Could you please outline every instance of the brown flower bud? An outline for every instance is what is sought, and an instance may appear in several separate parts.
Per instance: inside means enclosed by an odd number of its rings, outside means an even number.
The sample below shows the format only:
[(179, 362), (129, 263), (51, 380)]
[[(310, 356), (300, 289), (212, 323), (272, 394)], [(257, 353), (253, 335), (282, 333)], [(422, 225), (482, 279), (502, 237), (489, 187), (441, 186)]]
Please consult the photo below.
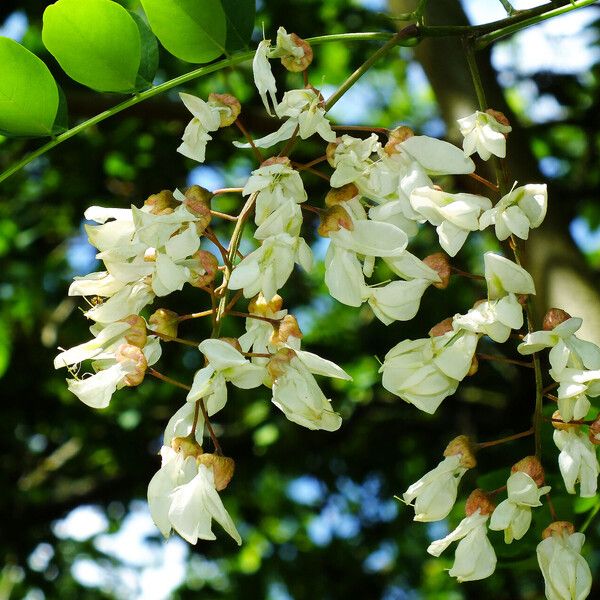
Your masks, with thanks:
[(280, 348), (269, 360), (267, 366), (267, 370), (272, 380), (275, 380), (285, 372), (287, 367), (296, 354), (291, 348)]
[(570, 522), (566, 521), (555, 521), (545, 528), (542, 533), (542, 539), (546, 539), (554, 535), (570, 535), (574, 533), (575, 529), (574, 525)]
[(281, 58), (281, 63), (288, 71), (295, 72), (300, 72), (306, 70), (313, 60), (313, 51), (309, 43), (295, 34), (296, 33), (290, 33), (290, 38), (294, 45), (302, 49), (303, 51), (303, 55), (298, 57), (291, 55), (285, 56)]
[(189, 283), (195, 287), (205, 287), (213, 282), (218, 272), (218, 260), (216, 256), (210, 252), (205, 250), (199, 250), (191, 256), (193, 263), (189, 266), (190, 274)]
[(552, 424), (555, 429), (562, 430), (567, 430), (574, 427), (578, 427), (578, 425), (569, 423), (564, 421), (559, 411), (557, 409), (552, 415)]
[(571, 318), (571, 316), (565, 311), (561, 309), (557, 308), (551, 308), (545, 313), (543, 320), (543, 330), (548, 331), (552, 330), (563, 322)]
[(144, 206), (151, 208), (150, 212), (154, 215), (159, 215), (170, 214), (178, 206), (178, 202), (174, 199), (173, 193), (169, 190), (162, 190), (161, 192), (149, 196), (144, 203)]
[(198, 185), (193, 185), (185, 191), (185, 198), (183, 202), (188, 211), (198, 219), (195, 223), (198, 234), (202, 234), (206, 228), (210, 223), (212, 217), (210, 211), (210, 203), (213, 196), (212, 192)]
[(270, 343), (276, 345), (286, 343), (290, 337), (302, 339), (302, 333), (298, 325), (296, 318), (292, 315), (288, 314), (276, 325), (270, 339)]
[(389, 155), (396, 154), (399, 150), (396, 146), (401, 143), (407, 139), (414, 136), (414, 131), (410, 128), (406, 126), (400, 126), (390, 131), (389, 135), (388, 140), (384, 147), (384, 151)]
[(600, 414), (591, 424), (589, 428), (589, 440), (595, 445), (600, 445)]
[(212, 469), (214, 477), (215, 487), (218, 492), (225, 489), (233, 477), (235, 468), (235, 463), (233, 459), (220, 455), (209, 453), (204, 453), (197, 457), (197, 463)]
[(465, 435), (460, 435), (449, 442), (442, 455), (446, 457), (457, 455), (461, 455), (460, 465), (464, 468), (470, 469), (475, 467), (477, 463), (475, 457), (476, 447), (470, 438)]
[(249, 302), (248, 309), (248, 313), (267, 317), (271, 314), (273, 314), (281, 310), (283, 303), (282, 297), (278, 294), (276, 294), (267, 302), (262, 293), (260, 293)]
[(221, 341), (225, 342), (237, 350), (238, 350), (238, 352), (242, 353), (243, 351), (240, 344), (238, 339), (237, 338), (229, 337), (222, 337), (218, 339), (222, 340)]
[[(488, 115), (493, 117), (496, 121), (502, 125), (506, 126), (510, 126), (510, 123), (508, 119), (505, 114), (499, 111), (490, 108), (485, 111)], [(507, 135), (505, 133), (505, 138)]]
[(471, 376), (475, 375), (478, 371), (479, 365), (479, 361), (476, 355), (474, 355), (471, 360), (471, 364), (467, 373), (467, 376)]
[(359, 193), (359, 191), (355, 184), (350, 183), (337, 188), (331, 188), (325, 198), (325, 205), (329, 207), (343, 203), (356, 197)]
[(449, 258), (444, 252), (439, 252), (426, 256), (423, 260), (423, 262), (437, 273), (441, 281), (432, 283), (437, 289), (446, 289), (449, 284), (451, 273), (451, 267)]
[(208, 102), (212, 105), (227, 109), (220, 112), (220, 127), (225, 127), (234, 123), (241, 112), (241, 105), (239, 101), (235, 96), (228, 94), (224, 94), (210, 93), (208, 97)]
[(203, 449), (194, 437), (191, 435), (184, 437), (176, 437), (171, 440), (171, 448), (176, 452), (183, 455), (186, 458), (191, 456), (197, 458), (202, 455)]
[(261, 168), (266, 167), (277, 164), (281, 164), (285, 166), (290, 166), (291, 162), (289, 158), (285, 156), (273, 156), (263, 161), (260, 165)]
[(470, 516), (479, 510), (480, 515), (489, 515), (495, 510), (495, 505), (487, 493), (480, 489), (475, 489), (469, 496), (466, 501), (465, 510), (466, 515)]
[(327, 160), (331, 167), (335, 167), (334, 158), (337, 148), (342, 142), (342, 138), (338, 136), (334, 141), (329, 143), (326, 148), (326, 154)]
[(147, 330), (146, 323), (143, 318), (136, 314), (132, 314), (122, 320), (130, 325), (130, 329), (125, 332), (124, 337), (129, 344), (142, 348), (145, 346), (147, 339)]
[(324, 237), (329, 237), (330, 232), (338, 231), (342, 228), (352, 231), (354, 227), (352, 220), (348, 212), (341, 205), (334, 205), (325, 210), (325, 211), (321, 216), (321, 222), (318, 228), (318, 234)]
[(529, 295), (527, 294), (518, 294), (517, 296), (517, 300), (520, 305), (522, 306), (526, 306), (529, 300)]
[(434, 325), (429, 331), (429, 336), (433, 337), (437, 337), (445, 334), (453, 330), (453, 317), (449, 317)]
[(143, 381), (147, 367), (148, 367), (146, 358), (142, 350), (136, 346), (129, 344), (122, 344), (117, 350), (115, 357), (118, 363), (126, 363), (132, 370), (126, 374), (123, 380), (126, 386), (133, 387), (139, 385)]
[(177, 337), (179, 320), (179, 315), (175, 312), (164, 308), (160, 308), (153, 313), (149, 318), (149, 325), (151, 330), (157, 333), (171, 337)]
[(513, 465), (510, 473), (523, 472), (530, 476), (535, 482), (538, 487), (543, 486), (545, 479), (545, 472), (539, 459), (535, 456), (527, 456)]

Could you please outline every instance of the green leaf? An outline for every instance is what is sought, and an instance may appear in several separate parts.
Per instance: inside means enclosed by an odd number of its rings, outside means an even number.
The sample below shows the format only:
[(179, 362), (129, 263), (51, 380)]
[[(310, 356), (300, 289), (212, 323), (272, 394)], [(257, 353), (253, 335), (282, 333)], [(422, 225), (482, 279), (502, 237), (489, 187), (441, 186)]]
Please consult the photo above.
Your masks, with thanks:
[(151, 28), (163, 46), (172, 54), (182, 60), (193, 63), (206, 63), (220, 56), (225, 51), (226, 29), (226, 18), (220, 0), (140, 0), (147, 15)]
[(59, 91), (56, 82), (45, 64), (35, 55), (12, 39), (0, 37), (0, 132), (5, 135), (18, 136), (46, 136), (51, 135), (59, 104)]
[(158, 46), (156, 38), (146, 23), (140, 16), (135, 13), (129, 13), (134, 20), (138, 28), (141, 44), (141, 59), (136, 80), (136, 90), (145, 89), (151, 87), (154, 78), (158, 67)]
[(249, 41), (253, 31), (256, 11), (255, 0), (221, 0), (227, 21), (226, 48), (228, 52), (247, 48)]
[(136, 90), (137, 77), (142, 57), (140, 34), (135, 20), (122, 6), (110, 0), (59, 0), (45, 9), (43, 17), (42, 39), (45, 45), (68, 75), (77, 82), (101, 92), (130, 92)]
[(0, 378), (2, 377), (8, 368), (11, 356), (11, 351), (12, 341), (11, 332), (7, 322), (4, 319), (0, 318)]

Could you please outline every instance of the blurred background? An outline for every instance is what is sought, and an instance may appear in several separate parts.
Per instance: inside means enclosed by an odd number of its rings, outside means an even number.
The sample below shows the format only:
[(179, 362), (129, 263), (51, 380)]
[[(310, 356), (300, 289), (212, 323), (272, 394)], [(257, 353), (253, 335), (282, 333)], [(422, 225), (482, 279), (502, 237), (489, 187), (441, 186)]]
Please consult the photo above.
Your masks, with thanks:
[[(438, 463), (446, 443), (463, 432), (484, 441), (528, 429), (533, 401), (531, 372), (501, 363), (486, 363), (431, 418), (383, 390), (376, 370), (388, 349), (403, 339), (424, 337), (433, 324), (470, 306), (486, 292), (477, 282), (455, 280), (446, 291), (428, 290), (415, 320), (384, 327), (369, 311), (344, 307), (326, 295), (321, 263), (310, 276), (296, 273), (282, 291), (287, 308), (299, 318), (305, 347), (340, 364), (354, 376), (354, 382), (333, 382), (327, 391), (345, 421), (337, 433), (307, 431), (289, 422), (272, 406), (267, 388), (233, 393), (215, 422), (225, 452), (236, 460), (236, 476), (222, 496), (245, 541), (240, 550), (215, 524), (218, 540), (191, 547), (175, 535), (165, 542), (151, 521), (145, 499), (147, 483), (160, 465), (157, 455), (165, 423), (185, 399), (180, 390), (153, 380), (116, 393), (108, 409), (94, 412), (67, 391), (63, 373), (51, 366), (58, 347), (69, 348), (89, 338), (80, 302), (65, 295), (71, 278), (98, 269), (82, 228), (83, 210), (93, 204), (126, 208), (158, 191), (197, 183), (209, 189), (243, 185), (253, 165), (251, 153), (230, 150), (236, 131), (223, 129), (208, 148), (206, 165), (198, 166), (174, 151), (190, 115), (176, 97), (179, 89), (144, 102), (67, 141), (0, 185), (0, 366), (2, 409), (0, 425), (0, 599), (242, 599), (292, 600), (359, 598), (380, 600), (490, 598), (543, 598), (543, 584), (535, 558), (535, 546), (550, 517), (545, 507), (535, 513), (535, 526), (521, 542), (505, 547), (498, 532), (490, 533), (501, 562), (490, 580), (460, 585), (447, 576), (453, 551), (436, 560), (424, 552), (429, 542), (446, 534), (464, 514), (461, 500), (445, 522), (413, 524), (414, 513), (392, 497)], [(507, 113), (514, 128), (509, 140), (509, 171), (521, 183), (548, 182), (550, 215), (526, 246), (527, 262), (536, 280), (539, 310), (556, 305), (586, 319), (585, 337), (600, 342), (598, 269), (600, 265), (600, 7), (591, 6), (505, 39), (477, 55), (490, 105)], [(376, 65), (330, 112), (337, 124), (391, 127), (406, 123), (421, 133), (457, 140), (454, 119), (472, 113), (476, 107), (462, 48), (455, 40), (426, 40), (416, 49), (401, 48)], [(254, 40), (272, 36), (279, 24), (303, 37), (332, 33), (393, 30), (395, 24), (384, 16), (412, 10), (414, 2), (375, 0), (259, 0)], [(48, 2), (4, 0), (0, 5), (0, 34), (20, 41), (46, 62), (66, 93), (72, 125), (120, 102), (120, 96), (93, 92), (68, 79), (41, 43), (41, 16)], [(195, 81), (184, 88), (205, 98), (210, 91), (233, 92), (242, 102), (244, 123), (258, 136), (275, 128), (263, 114), (248, 64)], [(327, 96), (378, 46), (366, 43), (335, 43), (317, 47), (309, 80)], [(504, 484), (510, 465), (533, 450), (531, 439), (481, 452), (478, 469), (466, 474), (460, 489), (466, 494), (476, 486), (492, 489)], [(430, 23), (489, 22), (506, 16), (499, 0), (431, 1)], [(544, 460), (559, 517), (582, 525), (597, 501), (564, 498), (550, 431), (546, 432)], [(201, 362), (199, 352), (165, 345), (160, 371), (188, 382)], [(454, 264), (481, 273), (481, 251), (497, 247), (491, 237), (472, 235)], [(189, 286), (159, 305), (184, 313), (204, 309), (206, 300)], [(0, 138), (0, 169), (5, 169), (41, 142)], [(587, 529), (586, 557), (596, 574), (600, 563), (600, 520)], [(192, 68), (161, 50), (158, 83)], [(410, 249), (420, 257), (439, 250), (434, 232), (423, 230)], [(207, 324), (194, 320), (181, 325), (180, 336), (200, 340), (208, 335)], [(327, 190), (318, 177), (305, 177), (311, 202), (319, 205)], [(305, 235), (321, 259), (327, 246), (316, 238), (316, 223), (307, 222)], [(299, 145), (297, 161), (322, 154), (320, 143)], [(280, 87), (301, 85), (299, 78), (275, 68)], [(224, 334), (239, 335), (244, 322), (229, 318)], [(231, 195), (215, 208), (234, 212), (237, 200)], [(488, 347), (482, 350), (515, 356), (514, 346)], [(447, 185), (486, 193), (459, 179)], [(513, 2), (518, 9), (541, 4), (524, 0)], [(138, 1), (120, 2), (136, 10)], [(227, 240), (227, 224), (217, 232)]]

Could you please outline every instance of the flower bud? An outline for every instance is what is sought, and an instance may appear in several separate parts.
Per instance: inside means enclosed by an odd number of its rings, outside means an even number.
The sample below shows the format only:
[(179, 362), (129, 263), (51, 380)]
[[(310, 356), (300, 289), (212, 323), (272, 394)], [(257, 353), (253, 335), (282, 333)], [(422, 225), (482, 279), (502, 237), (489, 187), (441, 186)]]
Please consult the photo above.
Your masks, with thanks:
[[(510, 127), (510, 123), (507, 117), (501, 112), (490, 108), (485, 111), (488, 115), (493, 117), (496, 121), (502, 125)], [(508, 134), (504, 134), (506, 138)]]
[(309, 43), (295, 34), (290, 32), (289, 37), (290, 41), (298, 48), (303, 49), (303, 55), (301, 56), (288, 55), (281, 58), (281, 63), (289, 72), (300, 72), (306, 70), (313, 60), (313, 51)]
[(543, 320), (543, 330), (548, 331), (552, 330), (563, 322), (571, 318), (571, 316), (565, 311), (561, 309), (557, 308), (551, 308), (545, 313)]
[(239, 352), (242, 353), (243, 351), (239, 342), (237, 338), (229, 337), (221, 337), (220, 340), (228, 344), (234, 348)]
[(147, 248), (144, 254), (144, 259), (143, 257), (144, 262), (155, 262), (156, 260), (156, 249), (154, 248)]
[(290, 337), (301, 339), (302, 337), (302, 333), (298, 325), (296, 318), (292, 315), (288, 313), (275, 327), (270, 339), (270, 344), (277, 345), (286, 343)]
[(545, 472), (539, 459), (535, 456), (527, 456), (513, 465), (511, 469), (511, 473), (519, 472), (523, 472), (531, 477), (535, 482), (538, 487), (540, 487), (544, 484), (545, 478)]
[(437, 337), (445, 334), (453, 330), (453, 317), (449, 317), (434, 325), (429, 331), (429, 336), (433, 337)]
[(115, 357), (118, 363), (128, 363), (128, 366), (132, 366), (133, 370), (125, 375), (124, 380), (123, 380), (126, 386), (133, 387), (139, 385), (143, 381), (147, 367), (148, 367), (146, 358), (141, 349), (136, 346), (129, 344), (122, 344), (117, 350)]
[(470, 469), (475, 467), (477, 463), (475, 456), (476, 449), (471, 439), (465, 435), (460, 435), (449, 442), (442, 455), (446, 457), (457, 455), (461, 455), (460, 465), (464, 468)]
[(471, 364), (467, 373), (467, 376), (471, 376), (475, 375), (478, 371), (479, 363), (479, 361), (476, 355), (473, 355), (471, 362)]
[(517, 300), (520, 305), (524, 307), (526, 306), (529, 300), (529, 295), (527, 294), (517, 294)]
[(432, 283), (437, 289), (446, 289), (449, 284), (451, 273), (451, 267), (448, 256), (442, 252), (438, 252), (427, 256), (423, 259), (423, 263), (425, 264), (435, 271), (436, 271), (441, 281)]
[(542, 533), (542, 539), (546, 539), (550, 537), (555, 534), (558, 535), (565, 535), (563, 534), (572, 535), (575, 531), (575, 527), (571, 522), (565, 521), (555, 521), (545, 528)]
[(218, 261), (217, 257), (208, 251), (204, 250), (199, 250), (191, 256), (193, 263), (189, 266), (190, 274), (189, 283), (195, 287), (205, 287), (213, 282), (218, 272)]
[(291, 348), (281, 348), (271, 357), (267, 365), (267, 370), (272, 380), (274, 380), (284, 373), (291, 360), (297, 355)]
[(400, 126), (389, 132), (388, 142), (384, 145), (384, 150), (388, 155), (392, 155), (398, 152), (397, 145), (401, 143), (407, 139), (414, 136), (414, 131), (410, 128), (406, 126)]
[(153, 313), (149, 318), (149, 325), (151, 330), (157, 333), (171, 337), (177, 337), (178, 330), (179, 316), (176, 312), (164, 308), (160, 308)]
[(591, 424), (589, 428), (589, 440), (595, 445), (600, 445), (600, 416), (598, 416)]
[(147, 330), (146, 323), (142, 317), (136, 314), (132, 314), (122, 320), (130, 325), (130, 329), (126, 331), (124, 336), (127, 342), (132, 345), (141, 348), (145, 346), (147, 339)]
[(495, 510), (495, 506), (488, 494), (480, 489), (475, 489), (469, 496), (466, 501), (465, 512), (467, 516), (471, 516), (478, 510), (481, 515), (489, 515)]
[(268, 316), (268, 314), (272, 314), (281, 310), (283, 303), (282, 297), (278, 294), (276, 294), (267, 302), (262, 293), (260, 293), (249, 302), (248, 309), (248, 313), (263, 316)]
[(567, 430), (574, 427), (578, 426), (563, 421), (562, 416), (558, 410), (552, 414), (552, 424), (555, 429), (562, 430)]
[(327, 194), (325, 198), (325, 205), (329, 207), (343, 203), (354, 198), (359, 194), (359, 190), (354, 183), (349, 183), (337, 188), (332, 188)]
[(174, 199), (173, 193), (169, 190), (162, 190), (161, 192), (152, 195), (147, 198), (144, 203), (144, 206), (151, 208), (150, 212), (154, 215), (159, 215), (170, 214), (178, 206), (178, 202)]
[(277, 164), (280, 164), (286, 166), (291, 166), (291, 162), (289, 158), (285, 156), (274, 156), (265, 160), (260, 164), (260, 168), (261, 168)]
[(191, 456), (197, 458), (203, 453), (203, 449), (191, 433), (189, 436), (183, 437), (174, 437), (171, 442), (171, 448), (176, 452), (183, 455), (186, 458)]
[(334, 160), (335, 153), (337, 148), (342, 141), (342, 137), (337, 137), (334, 141), (329, 143), (326, 148), (326, 154), (327, 160), (331, 167), (335, 167)]
[(318, 228), (318, 234), (324, 237), (328, 237), (331, 232), (339, 231), (342, 228), (352, 231), (354, 228), (352, 220), (348, 212), (341, 205), (335, 205), (328, 208), (321, 216), (321, 222)]
[(220, 491), (226, 488), (233, 476), (235, 468), (235, 462), (231, 458), (211, 453), (205, 453), (197, 456), (197, 463), (202, 464), (208, 468), (212, 468), (216, 490)]
[(185, 198), (183, 202), (189, 212), (193, 214), (198, 220), (195, 222), (198, 234), (202, 234), (211, 221), (210, 204), (213, 195), (209, 190), (197, 185), (193, 185), (185, 191)]
[(235, 96), (228, 94), (224, 94), (210, 93), (208, 97), (208, 102), (212, 105), (226, 110), (220, 111), (220, 127), (225, 127), (234, 123), (241, 112), (241, 105), (239, 101)]

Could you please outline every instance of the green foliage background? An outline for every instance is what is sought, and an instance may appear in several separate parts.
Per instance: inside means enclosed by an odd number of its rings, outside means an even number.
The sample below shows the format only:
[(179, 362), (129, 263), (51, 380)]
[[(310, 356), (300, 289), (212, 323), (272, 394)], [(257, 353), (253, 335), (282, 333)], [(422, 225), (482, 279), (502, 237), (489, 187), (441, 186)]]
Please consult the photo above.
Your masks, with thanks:
[[(431, 417), (417, 411), (381, 388), (377, 372), (379, 359), (400, 339), (423, 337), (432, 325), (472, 304), (483, 292), (477, 285), (455, 280), (446, 292), (428, 290), (416, 320), (384, 327), (366, 310), (349, 309), (327, 298), (320, 266), (309, 278), (296, 274), (282, 292), (288, 308), (299, 316), (309, 349), (342, 365), (354, 376), (354, 383), (334, 383), (329, 391), (345, 422), (335, 434), (305, 430), (289, 422), (271, 405), (267, 389), (233, 394), (217, 422), (225, 451), (237, 461), (236, 476), (223, 497), (246, 542), (239, 551), (224, 535), (189, 550), (184, 580), (171, 598), (235, 599), (380, 599), (541, 598), (541, 578), (533, 557), (539, 533), (550, 519), (545, 508), (536, 513), (536, 528), (519, 544), (503, 547), (499, 534), (491, 533), (503, 565), (490, 580), (459, 586), (444, 573), (452, 558), (431, 559), (424, 550), (445, 528), (412, 523), (412, 512), (392, 498), (437, 463), (448, 440), (463, 432), (485, 441), (527, 429), (534, 395), (531, 374), (510, 366), (487, 364)], [(106, 515), (109, 534), (117, 533), (145, 496), (147, 483), (158, 467), (157, 453), (164, 425), (183, 400), (182, 392), (150, 379), (136, 389), (119, 391), (106, 411), (91, 411), (66, 390), (63, 373), (51, 369), (57, 346), (68, 348), (87, 339), (86, 323), (73, 299), (65, 298), (69, 282), (87, 256), (81, 225), (84, 209), (93, 204), (127, 207), (164, 188), (184, 187), (193, 164), (174, 151), (189, 115), (172, 92), (132, 108), (68, 141), (3, 183), (0, 192), (0, 359), (2, 410), (0, 424), (0, 567), (0, 598), (137, 598), (122, 578), (124, 562), (97, 544), (97, 537), (81, 540), (57, 535), (56, 522), (78, 507), (92, 505)], [(530, 75), (538, 90), (555, 97), (566, 112), (562, 122), (543, 126), (528, 122), (514, 87), (506, 91), (536, 158), (555, 157), (561, 165), (553, 187), (570, 190), (570, 200), (561, 207), (565, 224), (582, 215), (593, 229), (598, 227), (599, 67), (598, 62), (585, 77), (547, 72)], [(391, 29), (389, 21), (349, 0), (263, 0), (257, 20), (269, 34), (280, 24), (302, 36)], [(413, 57), (405, 48), (376, 66), (368, 78), (377, 98), (370, 107), (369, 125), (391, 127), (402, 122), (426, 131), (440, 121), (432, 91), (413, 89), (406, 76)], [(23, 44), (46, 62), (66, 94), (72, 124), (119, 102), (119, 96), (92, 92), (68, 79), (41, 43), (41, 14), (47, 2), (7, 0), (0, 7), (0, 22), (19, 9), (30, 19)], [(259, 134), (271, 128), (253, 88), (249, 64), (199, 80), (184, 89), (205, 97), (210, 91), (233, 92), (242, 102), (244, 123)], [(313, 84), (337, 85), (374, 50), (375, 45), (335, 43), (318, 49), (310, 77)], [(481, 453), (479, 469), (464, 477), (462, 491), (480, 485), (490, 490), (503, 484), (510, 465), (533, 449), (527, 440)], [(230, 152), (237, 132), (226, 130), (209, 146), (207, 163), (216, 164), (227, 185), (240, 185), (252, 165), (249, 155)], [(199, 365), (198, 352), (166, 346), (160, 370), (186, 382)], [(106, 571), (104, 584), (85, 588), (73, 575), (73, 564), (87, 557)], [(3, 170), (40, 142), (0, 138), (0, 166)], [(202, 296), (188, 288), (161, 305), (183, 313), (205, 308)], [(492, 242), (476, 235), (459, 257), (460, 268), (481, 271), (478, 256)], [(161, 49), (158, 80), (166, 80), (191, 68)], [(590, 504), (556, 502), (560, 517), (582, 523)], [(597, 573), (600, 530), (593, 523), (588, 532), (588, 559)], [(200, 340), (208, 335), (207, 325), (193, 320), (181, 326), (181, 336)], [(424, 234), (413, 251), (420, 256), (439, 250), (433, 235)], [(310, 199), (317, 205), (327, 192), (322, 181), (309, 175)], [(163, 543), (157, 531), (146, 539), (147, 548), (157, 553)], [(242, 323), (228, 318), (224, 334), (238, 335)], [(279, 82), (299, 86), (298, 76), (279, 73)], [(563, 486), (556, 472), (548, 472), (549, 483), (558, 491)], [(141, 563), (132, 555), (125, 567), (142, 572)], [(463, 507), (459, 501), (449, 521), (460, 519)], [(599, 253), (586, 256), (591, 267), (600, 263)], [(41, 543), (51, 559), (37, 561)], [(314, 156), (308, 143), (298, 156)], [(135, 10), (137, 1), (121, 2)], [(223, 202), (217, 210), (234, 210)]]

